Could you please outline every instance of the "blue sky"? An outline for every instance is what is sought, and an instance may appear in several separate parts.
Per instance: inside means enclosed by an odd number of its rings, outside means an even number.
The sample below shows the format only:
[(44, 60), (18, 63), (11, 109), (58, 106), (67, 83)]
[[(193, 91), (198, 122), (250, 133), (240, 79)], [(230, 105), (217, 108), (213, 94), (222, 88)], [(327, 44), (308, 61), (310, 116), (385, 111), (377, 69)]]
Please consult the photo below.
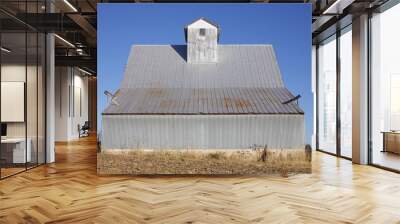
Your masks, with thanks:
[(306, 143), (310, 143), (313, 124), (312, 120), (313, 114), (313, 100), (311, 90), (311, 4), (219, 4), (98, 4), (98, 121), (101, 122), (101, 113), (106, 107), (107, 99), (103, 93), (106, 89), (112, 92), (117, 90), (122, 80), (131, 45), (136, 44), (185, 44), (183, 27), (199, 17), (205, 17), (218, 24), (221, 28), (220, 44), (273, 44), (285, 85), (294, 95), (301, 94), (300, 105), (305, 112), (306, 120)]

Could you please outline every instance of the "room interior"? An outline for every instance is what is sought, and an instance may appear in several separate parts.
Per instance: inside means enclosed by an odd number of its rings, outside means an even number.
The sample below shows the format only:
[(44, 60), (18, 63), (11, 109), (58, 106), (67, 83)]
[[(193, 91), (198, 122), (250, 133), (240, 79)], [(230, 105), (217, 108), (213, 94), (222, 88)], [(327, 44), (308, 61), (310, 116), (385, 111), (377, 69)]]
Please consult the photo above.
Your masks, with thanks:
[[(83, 16), (93, 27), (89, 27), (87, 23), (69, 18), (64, 18), (64, 25), (55, 27), (41, 27), (40, 19), (28, 26), (13, 18), (10, 13), (1, 12), (2, 18), (13, 22), (8, 24), (12, 29), (2, 33), (2, 81), (26, 81), (26, 93), (27, 103), (39, 104), (38, 110), (45, 110), (39, 105), (42, 100), (40, 84), (43, 86), (43, 66), (45, 54), (44, 50), (45, 46), (44, 34), (35, 28), (43, 30), (59, 30), (54, 39), (55, 43), (55, 71), (61, 75), (55, 77), (55, 98), (57, 102), (55, 106), (58, 116), (54, 119), (61, 119), (58, 126), (63, 128), (55, 128), (55, 141), (73, 140), (78, 136), (77, 125), (82, 126), (85, 121), (93, 119), (96, 115), (93, 105), (86, 109), (86, 105), (93, 104), (93, 100), (84, 101), (96, 94), (95, 78), (90, 76), (86, 82), (85, 73), (76, 68), (83, 68), (87, 73), (90, 62), (93, 70), (93, 59), (88, 58), (95, 52), (93, 41), (93, 28), (95, 24), (95, 7), (97, 0), (88, 2), (75, 2), (71, 4), (56, 2), (52, 6), (55, 13), (64, 12), (74, 13), (78, 11), (86, 12)], [(321, 106), (319, 112), (319, 121), (317, 125), (319, 130), (319, 149), (335, 155), (340, 144), (340, 156), (348, 159), (352, 158), (351, 124), (352, 98), (348, 97), (352, 92), (350, 75), (352, 68), (350, 61), (352, 44), (352, 25), (348, 18), (350, 13), (346, 11), (336, 18), (329, 15), (320, 18), (318, 15), (333, 10), (336, 6), (334, 1), (321, 1), (313, 4), (313, 28), (314, 46), (318, 45), (319, 56), (317, 69), (321, 74), (319, 88), (329, 91), (320, 91), (319, 97)], [(396, 163), (398, 155), (390, 150), (384, 151), (384, 132), (391, 132), (386, 135), (397, 143), (395, 135), (392, 131), (398, 129), (398, 110), (395, 97), (398, 91), (396, 78), (398, 73), (395, 62), (391, 61), (393, 53), (397, 51), (395, 41), (398, 34), (393, 31), (393, 21), (397, 20), (398, 5), (394, 4), (390, 1), (379, 1), (369, 5), (363, 2), (341, 3), (339, 9), (349, 8), (356, 11), (365, 8), (370, 8), (376, 11), (371, 14), (372, 58), (375, 66), (371, 66), (371, 80), (377, 79), (371, 84), (371, 140), (373, 146), (369, 163), (386, 167), (384, 161), (391, 163)], [(22, 130), (26, 129), (26, 137), (30, 135), (33, 117), (38, 121), (38, 139), (42, 138), (43, 127), (44, 123), (41, 112), (36, 112), (28, 107), (22, 112), (28, 117), (22, 122), (7, 122), (7, 135), (24, 136)], [(49, 8), (42, 5), (47, 1), (37, 1), (37, 3), (25, 3), (18, 1), (4, 1), (1, 6), (9, 12), (13, 11), (45, 13)], [(30, 76), (37, 71), (38, 75), (38, 97), (30, 98), (30, 91), (36, 92), (34, 88), (36, 76)], [(327, 36), (336, 21), (341, 21), (340, 29)], [(6, 70), (20, 72), (19, 76), (8, 77)], [(82, 114), (82, 117), (69, 117), (63, 115)], [(18, 125), (22, 131), (18, 134), (13, 132)], [(85, 88), (94, 90), (87, 92), (87, 98), (85, 94)], [(15, 63), (22, 63), (18, 70)], [(340, 72), (340, 80), (334, 75)], [(97, 122), (91, 122), (91, 126), (95, 127)], [(386, 11), (386, 5), (393, 5)], [(83, 77), (82, 81), (76, 81), (79, 77)], [(78, 83), (83, 83), (85, 87), (80, 87)], [(391, 88), (382, 88), (388, 84)], [(40, 139), (37, 144), (43, 145)], [(338, 65), (337, 57), (341, 59)], [(63, 104), (69, 102), (69, 107)], [(56, 19), (54, 24), (60, 23)], [(386, 89), (381, 93), (379, 89)], [(314, 149), (316, 140), (314, 135)], [(336, 40), (341, 40), (339, 45)], [(23, 72), (27, 74), (25, 79)], [(72, 89), (68, 90), (68, 84)]]
[[(400, 168), (400, 105), (399, 101), (400, 93), (400, 68), (396, 58), (400, 49), (398, 44), (399, 34), (395, 27), (400, 18), (400, 5), (389, 1), (381, 4), (374, 10), (367, 11), (369, 15), (367, 21), (370, 25), (365, 24), (368, 28), (364, 51), (357, 52), (360, 43), (357, 39), (360, 34), (359, 27), (355, 27), (351, 15), (343, 16), (337, 26), (333, 25), (314, 38), (314, 84), (313, 91), (316, 97), (315, 112), (316, 110), (314, 133), (315, 146), (317, 150), (343, 158), (355, 161), (354, 156), (361, 156), (354, 151), (352, 144), (359, 138), (352, 135), (360, 129), (352, 125), (355, 121), (364, 128), (363, 134), (365, 143), (365, 163), (392, 171), (399, 172)], [(363, 59), (367, 67), (364, 71), (368, 71), (368, 76), (363, 80), (353, 74), (359, 71), (355, 64), (354, 58), (363, 54), (370, 56)], [(365, 100), (359, 107), (353, 100), (360, 100), (356, 94), (360, 87)], [(362, 108), (363, 117), (353, 110), (354, 106), (358, 110)], [(364, 82), (361, 86), (357, 86), (360, 81)], [(358, 29), (354, 35), (354, 28)], [(355, 53), (351, 52), (355, 49)]]
[(397, 30), (392, 28), (397, 26), (397, 23), (400, 19), (400, 5), (397, 5), (383, 13), (377, 14), (371, 19), (371, 31), (372, 37), (371, 50), (375, 52), (372, 56), (372, 69), (371, 76), (372, 80), (371, 91), (371, 112), (372, 158), (372, 163), (381, 166), (396, 170), (400, 170), (400, 65), (397, 60), (400, 49), (398, 42), (400, 34)]
[(44, 65), (45, 61), (44, 54), (44, 35), (32, 30), (27, 30), (27, 32), (10, 32), (1, 34), (1, 43), (3, 47), (1, 54), (1, 142), (1, 176), (4, 177), (29, 169), (44, 163), (45, 159), (44, 138), (45, 134), (44, 127), (45, 108), (44, 97), (45, 91)]
[[(94, 132), (96, 127), (95, 122), (88, 122), (96, 119), (96, 78), (92, 70), (85, 68), (88, 64), (77, 64), (76, 59), (72, 64), (69, 60), (68, 56), (81, 55), (88, 58), (87, 51), (76, 47), (85, 44), (81, 38), (72, 44), (60, 36), (54, 38), (54, 46), (49, 48), (49, 42), (43, 28), (31, 25), (25, 22), (26, 16), (25, 12), (42, 14), (46, 12), (45, 1), (2, 1), (0, 5), (0, 38), (1, 52), (0, 61), (1, 71), (0, 75), (1, 87), (1, 108), (0, 180), (41, 165), (52, 160), (47, 149), (56, 141), (68, 141), (75, 140)], [(49, 132), (48, 128), (49, 124), (48, 108), (49, 102), (49, 84), (46, 78), (52, 69), (56, 73), (54, 87), (54, 121), (55, 131)], [(49, 62), (49, 56), (53, 54), (65, 60)], [(49, 133), (54, 133), (53, 143), (49, 145)], [(86, 125), (87, 129), (81, 130)]]
[[(89, 118), (89, 83), (92, 78), (85, 74), (76, 67), (57, 66), (55, 71), (57, 75), (55, 81), (56, 85), (55, 100), (56, 98), (55, 109), (56, 128), (55, 137), (55, 142), (64, 142), (79, 139), (79, 129)], [(94, 91), (92, 88), (90, 91)]]
[[(399, 143), (400, 115), (400, 72), (398, 52), (400, 52), (398, 25), (400, 9), (399, 0), (309, 0), (294, 0), (289, 2), (312, 3), (313, 59), (314, 124), (312, 173), (286, 177), (257, 178), (251, 177), (157, 177), (99, 176), (96, 169), (97, 140), (95, 135), (79, 139), (78, 127), (87, 120), (91, 121), (91, 132), (96, 133), (97, 108), (96, 101), (97, 88), (96, 73), (96, 3), (138, 2), (133, 0), (62, 0), (58, 1), (42, 0), (31, 1), (5, 0), (0, 2), (0, 67), (0, 110), (1, 132), (0, 159), (0, 222), (10, 223), (37, 222), (69, 222), (77, 223), (89, 220), (107, 223), (129, 221), (149, 223), (153, 222), (188, 223), (217, 221), (222, 223), (261, 222), (387, 223), (398, 223), (400, 203), (399, 181), (400, 165)], [(352, 77), (354, 73), (368, 74), (362, 82)], [(56, 133), (62, 128), (51, 120), (63, 122), (64, 132)], [(87, 95), (87, 116), (84, 108), (86, 99), (84, 88), (88, 88)], [(284, 0), (269, 0), (268, 3), (288, 3)], [(27, 25), (23, 23), (27, 12), (31, 12)], [(360, 63), (360, 53), (365, 55), (366, 64)], [(362, 136), (353, 134), (362, 129), (366, 132)], [(352, 114), (365, 111), (360, 119)], [(58, 145), (53, 145), (57, 135), (61, 136)], [(363, 93), (368, 99), (359, 103)], [(364, 107), (356, 109), (354, 101)], [(51, 8), (54, 15), (44, 14)], [(39, 18), (45, 18), (49, 23), (45, 23)], [(53, 96), (55, 104), (49, 104)], [(62, 38), (54, 37), (53, 31)], [(359, 71), (363, 64), (366, 70)], [(356, 42), (363, 38), (365, 43)], [(132, 214), (132, 207), (137, 211)]]
[[(44, 67), (46, 54), (45, 49), (46, 42), (44, 30), (57, 30), (58, 34), (54, 37), (55, 63), (55, 72), (59, 74), (55, 79), (55, 97), (57, 101), (55, 107), (58, 128), (54, 129), (54, 141), (67, 141), (79, 138), (78, 125), (82, 127), (87, 120), (95, 121), (96, 114), (94, 98), (96, 94), (96, 79), (86, 73), (93, 74), (95, 59), (90, 58), (95, 51), (93, 47), (96, 5), (97, 1), (67, 3), (63, 2), (52, 3), (50, 7), (45, 7), (46, 0), (33, 2), (9, 1), (2, 1), (1, 19), (7, 20), (7, 28), (1, 33), (2, 95), (8, 94), (8, 91), (16, 91), (15, 100), (10, 98), (2, 100), (3, 132), (4, 138), (19, 137), (24, 138), (25, 148), (31, 148), (31, 155), (36, 163), (40, 164), (35, 157), (37, 151), (44, 147), (45, 125), (44, 90)], [(363, 10), (370, 13), (371, 33), (371, 81), (370, 92), (371, 100), (369, 104), (371, 150), (369, 154), (369, 164), (391, 169), (398, 170), (398, 152), (399, 108), (396, 98), (399, 93), (399, 69), (394, 56), (399, 50), (396, 42), (398, 35), (393, 28), (398, 18), (399, 5), (392, 1), (375, 1), (371, 3), (354, 1), (343, 3), (339, 1), (310, 1), (313, 5), (313, 45), (318, 47), (318, 58), (313, 69), (320, 73), (318, 98), (320, 106), (318, 112), (320, 122), (315, 124), (319, 132), (319, 139), (313, 136), (313, 146), (319, 150), (348, 159), (352, 159), (352, 96), (351, 72), (353, 68), (350, 61), (352, 53), (352, 24), (350, 15)], [(79, 20), (65, 17), (63, 26), (59, 26), (60, 21), (54, 20), (55, 27), (42, 27), (40, 19), (30, 20), (30, 24), (25, 24), (19, 12), (28, 12), (42, 14), (51, 9), (56, 13), (63, 12), (72, 13), (85, 12)], [(335, 10), (342, 10), (339, 17), (328, 15)], [(24, 93), (12, 86), (25, 84)], [(25, 118), (11, 121), (6, 114)], [(333, 31), (334, 24), (340, 21), (339, 29)], [(12, 106), (20, 109), (8, 109), (7, 99)], [(90, 126), (95, 130), (97, 122), (91, 122)], [(19, 105), (22, 101), (27, 101), (23, 109)], [(9, 110), (15, 110), (15, 113), (8, 113)], [(321, 18), (317, 15), (327, 14)], [(89, 22), (84, 24), (82, 18)], [(110, 3), (119, 1), (106, 1)]]

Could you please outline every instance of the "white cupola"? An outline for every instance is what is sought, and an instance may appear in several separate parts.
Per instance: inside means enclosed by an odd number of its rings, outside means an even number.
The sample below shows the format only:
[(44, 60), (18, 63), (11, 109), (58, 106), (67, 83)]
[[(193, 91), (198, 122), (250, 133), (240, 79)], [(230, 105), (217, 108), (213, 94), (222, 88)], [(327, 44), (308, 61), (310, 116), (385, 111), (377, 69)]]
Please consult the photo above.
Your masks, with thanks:
[(185, 27), (185, 37), (187, 45), (187, 62), (195, 64), (202, 63), (216, 63), (218, 60), (218, 50), (217, 43), (218, 45), (219, 35), (220, 31), (218, 26), (211, 22), (201, 17)]

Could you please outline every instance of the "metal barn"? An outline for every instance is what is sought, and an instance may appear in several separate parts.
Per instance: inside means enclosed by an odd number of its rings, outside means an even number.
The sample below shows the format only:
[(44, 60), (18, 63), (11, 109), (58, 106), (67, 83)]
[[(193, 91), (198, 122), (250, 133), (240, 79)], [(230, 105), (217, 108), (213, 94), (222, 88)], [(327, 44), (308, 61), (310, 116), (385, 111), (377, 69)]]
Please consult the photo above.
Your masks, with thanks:
[(200, 18), (187, 26), (185, 30), (186, 45), (134, 45), (131, 50), (123, 80), (119, 89), (106, 109), (102, 112), (102, 149), (247, 149), (254, 145), (266, 145), (270, 148), (304, 148), (304, 114), (291, 93), (284, 85), (272, 45), (224, 45), (218, 44), (220, 32), (219, 27), (204, 18)]

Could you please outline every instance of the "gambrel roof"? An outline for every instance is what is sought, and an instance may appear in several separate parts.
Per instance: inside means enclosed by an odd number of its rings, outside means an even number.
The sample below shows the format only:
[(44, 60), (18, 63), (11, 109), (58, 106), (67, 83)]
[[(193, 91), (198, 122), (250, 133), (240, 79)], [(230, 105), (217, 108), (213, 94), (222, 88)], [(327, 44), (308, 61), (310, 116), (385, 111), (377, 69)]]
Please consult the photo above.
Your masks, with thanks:
[(182, 89), (174, 88), (166, 88), (162, 89), (154, 88), (127, 88), (119, 90), (115, 98), (119, 105), (110, 105), (103, 113), (104, 115), (111, 114), (303, 114), (303, 112), (295, 102), (284, 104), (282, 103), (294, 97), (286, 88), (210, 88), (194, 89), (186, 88)]
[(296, 102), (282, 103), (295, 97), (285, 88), (272, 45), (218, 45), (218, 63), (208, 64), (194, 64), (186, 63), (186, 45), (134, 45), (131, 50), (124, 77), (119, 90), (116, 94), (115, 99), (119, 104), (110, 104), (102, 114), (304, 114)]

